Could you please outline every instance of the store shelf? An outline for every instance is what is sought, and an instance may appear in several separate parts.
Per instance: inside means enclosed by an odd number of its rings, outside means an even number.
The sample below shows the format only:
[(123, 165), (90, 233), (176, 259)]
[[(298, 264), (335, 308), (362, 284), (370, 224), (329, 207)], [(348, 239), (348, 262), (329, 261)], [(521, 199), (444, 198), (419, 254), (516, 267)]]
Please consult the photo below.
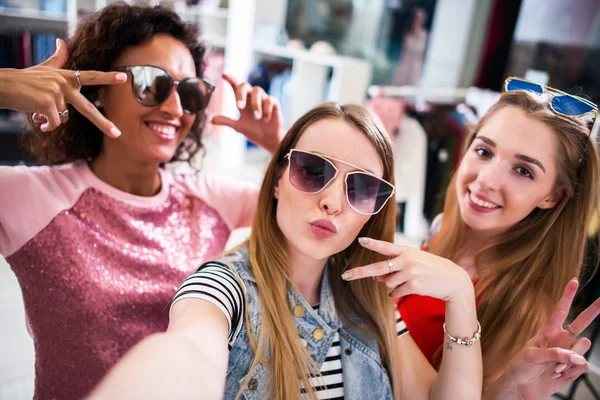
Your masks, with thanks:
[(186, 6), (185, 11), (184, 12), (186, 16), (195, 16), (210, 17), (222, 19), (227, 19), (229, 11), (227, 8), (209, 7), (198, 5), (196, 6)]
[(29, 29), (37, 31), (42, 30), (61, 31), (68, 29), (68, 19), (66, 13), (58, 13), (32, 9), (25, 9), (4, 7), (0, 6), (0, 26), (4, 29)]
[(324, 55), (316, 54), (304, 49), (297, 49), (283, 46), (259, 43), (254, 45), (254, 51), (261, 54), (278, 57), (294, 60), (307, 62), (330, 67), (337, 67), (346, 64), (364, 64), (368, 62), (362, 60), (344, 56), (334, 55)]
[(215, 35), (209, 34), (205, 34), (201, 36), (201, 39), (209, 44), (214, 47), (225, 48), (227, 40), (225, 36)]

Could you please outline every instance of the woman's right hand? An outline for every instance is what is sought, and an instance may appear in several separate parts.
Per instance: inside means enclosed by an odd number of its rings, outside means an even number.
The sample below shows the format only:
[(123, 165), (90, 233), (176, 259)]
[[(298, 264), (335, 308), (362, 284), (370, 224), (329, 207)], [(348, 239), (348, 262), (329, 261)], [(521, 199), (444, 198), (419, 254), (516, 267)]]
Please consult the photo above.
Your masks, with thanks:
[[(449, 260), (418, 249), (369, 238), (361, 238), (360, 242), (363, 247), (389, 257), (389, 260), (375, 263), (348, 270), (341, 276), (346, 280), (354, 280), (369, 277), (374, 277), (379, 281), (384, 283), (392, 290), (390, 296), (395, 298), (415, 294), (437, 298), (446, 302), (451, 302), (455, 300), (466, 300), (474, 303), (474, 289), (469, 276), (465, 270)], [(388, 263), (391, 262), (391, 269)]]
[[(15, 69), (8, 69), (0, 70), (0, 107), (30, 113), (34, 113), (33, 120), (41, 124), (41, 131), (52, 131), (68, 120), (68, 116), (63, 117), (58, 114), (67, 109), (67, 104), (70, 104), (108, 136), (117, 137), (121, 134), (117, 127), (102, 115), (99, 110), (80, 93), (80, 88), (74, 71), (61, 69), (68, 57), (67, 46), (61, 39), (57, 39), (57, 49), (51, 57), (41, 64), (21, 70)], [(83, 85), (106, 85), (121, 84), (127, 81), (127, 74), (120, 72), (81, 71), (80, 80)]]

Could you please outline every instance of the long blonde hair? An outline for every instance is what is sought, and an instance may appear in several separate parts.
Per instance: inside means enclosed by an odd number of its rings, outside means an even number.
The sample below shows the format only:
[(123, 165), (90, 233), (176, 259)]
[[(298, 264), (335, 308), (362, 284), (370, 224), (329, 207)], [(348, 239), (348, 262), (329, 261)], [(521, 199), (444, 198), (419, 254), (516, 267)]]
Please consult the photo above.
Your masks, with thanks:
[[(262, 322), (258, 339), (253, 341), (253, 331), (248, 336), (255, 355), (247, 380), (252, 370), (262, 363), (271, 367), (273, 392), (268, 397), (283, 400), (298, 397), (303, 386), (311, 398), (317, 398), (309, 382), (309, 374), (320, 374), (301, 341), (292, 315), (287, 293), (288, 287), (294, 287), (289, 270), (286, 241), (277, 224), (276, 215), (277, 200), (273, 196), (275, 186), (287, 166), (285, 155), (292, 149), (308, 126), (326, 118), (340, 119), (352, 125), (365, 134), (377, 151), (384, 168), (383, 179), (393, 183), (393, 151), (388, 137), (379, 120), (363, 107), (356, 105), (339, 105), (332, 103), (325, 103), (309, 111), (292, 126), (275, 153), (267, 169), (262, 185), (249, 242), (250, 268), (256, 281), (261, 304)], [(349, 321), (344, 311), (349, 306), (364, 322), (368, 330), (378, 342), (383, 362), (387, 367), (396, 394), (400, 383), (395, 378), (396, 343), (395, 322), (392, 304), (385, 285), (369, 278), (351, 282), (343, 281), (340, 277), (346, 268), (364, 265), (383, 260), (382, 256), (364, 249), (355, 241), (348, 248), (329, 258), (329, 277), (337, 311), (344, 320)], [(389, 201), (381, 212), (371, 217), (361, 231), (360, 235), (388, 241), (394, 240), (395, 203)], [(250, 327), (246, 313), (246, 327)], [(248, 383), (244, 381), (242, 388)]]
[[(478, 132), (495, 112), (508, 106), (519, 108), (529, 116), (552, 127), (558, 138), (557, 163), (558, 174), (554, 189), (562, 192), (562, 198), (553, 208), (545, 209), (536, 208), (524, 219), (491, 241), (476, 253), (475, 264), (480, 280), (476, 287), (476, 295), (480, 302), (477, 312), (484, 334), (482, 338), (482, 348), (484, 360), (494, 345), (501, 342), (510, 344), (497, 353), (493, 363), (485, 364), (484, 379), (489, 384), (502, 374), (511, 360), (548, 320), (567, 283), (571, 278), (579, 276), (583, 260), (587, 229), (597, 204), (598, 188), (598, 155), (595, 143), (589, 137), (589, 126), (580, 118), (564, 117), (552, 111), (549, 106), (550, 97), (546, 95), (537, 95), (522, 91), (506, 92), (481, 120), (465, 144), (465, 151), (469, 148)], [(446, 193), (443, 222), (439, 233), (430, 244), (429, 252), (452, 259), (462, 248), (467, 228), (461, 217), (456, 194), (456, 175), (454, 175)], [(488, 262), (482, 262), (484, 253)], [(489, 262), (491, 254), (493, 261)]]

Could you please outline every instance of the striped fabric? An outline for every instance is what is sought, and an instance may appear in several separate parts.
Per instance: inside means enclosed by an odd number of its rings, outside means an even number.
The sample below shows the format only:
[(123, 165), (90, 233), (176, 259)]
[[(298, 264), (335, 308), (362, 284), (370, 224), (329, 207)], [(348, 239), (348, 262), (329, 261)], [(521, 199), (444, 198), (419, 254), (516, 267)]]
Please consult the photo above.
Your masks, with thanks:
[[(219, 308), (225, 315), (229, 325), (229, 334), (228, 343), (231, 348), (242, 328), (244, 321), (245, 306), (243, 290), (233, 274), (226, 266), (218, 263), (207, 263), (183, 283), (174, 297), (173, 303), (185, 298), (199, 298), (210, 302)], [(336, 331), (332, 345), (327, 352), (325, 360), (321, 366), (319, 377), (311, 376), (310, 381), (319, 399), (344, 399), (343, 376), (339, 333)], [(396, 330), (399, 337), (409, 332), (396, 308)], [(301, 338), (302, 343), (306, 346), (307, 342)], [(318, 305), (312, 307), (318, 311)], [(309, 398), (304, 394), (302, 398)]]

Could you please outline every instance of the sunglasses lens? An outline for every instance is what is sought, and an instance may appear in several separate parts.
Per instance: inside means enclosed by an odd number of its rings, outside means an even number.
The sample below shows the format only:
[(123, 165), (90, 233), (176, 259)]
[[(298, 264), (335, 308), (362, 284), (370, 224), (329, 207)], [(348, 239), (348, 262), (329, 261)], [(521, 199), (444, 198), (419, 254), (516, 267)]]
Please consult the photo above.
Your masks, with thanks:
[(313, 193), (317, 192), (327, 185), (327, 183), (335, 176), (336, 171), (331, 163), (323, 158), (315, 155), (298, 151), (293, 151), (290, 156), (290, 163), (289, 178), (291, 183), (298, 189), (305, 192)]
[(506, 91), (524, 90), (531, 91), (535, 93), (541, 94), (545, 91), (541, 85), (530, 82), (525, 81), (518, 79), (511, 79), (506, 86)]
[(190, 78), (179, 83), (177, 90), (181, 100), (182, 106), (189, 114), (195, 114), (205, 109), (208, 105), (212, 92), (212, 87), (202, 80), (197, 78)]
[(358, 172), (349, 174), (347, 178), (347, 190), (349, 203), (358, 211), (367, 214), (377, 214), (385, 204), (393, 192), (393, 187), (383, 180), (367, 174)]
[(166, 72), (159, 68), (148, 66), (137, 66), (130, 69), (133, 77), (133, 84), (134, 92), (139, 101), (144, 105), (151, 106), (157, 105), (161, 103), (169, 96), (173, 82)]
[(569, 116), (580, 116), (585, 114), (595, 109), (589, 104), (570, 96), (563, 96), (555, 96), (552, 100), (552, 106), (555, 111), (561, 114)]

